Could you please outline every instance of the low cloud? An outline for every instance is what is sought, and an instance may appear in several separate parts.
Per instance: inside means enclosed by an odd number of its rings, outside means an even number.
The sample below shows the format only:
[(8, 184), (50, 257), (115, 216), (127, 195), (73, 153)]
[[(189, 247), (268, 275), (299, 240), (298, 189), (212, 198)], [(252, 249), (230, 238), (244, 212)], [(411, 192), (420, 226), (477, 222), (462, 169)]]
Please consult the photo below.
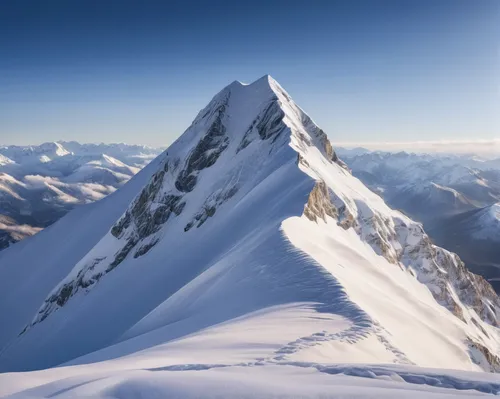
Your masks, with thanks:
[(500, 139), (492, 139), (488, 140), (475, 140), (453, 141), (449, 140), (431, 141), (395, 142), (341, 142), (333, 143), (334, 146), (348, 148), (362, 147), (371, 150), (377, 150), (393, 152), (400, 151), (404, 151), (418, 153), (441, 153), (464, 154), (474, 154), (485, 157), (492, 158), (500, 158)]

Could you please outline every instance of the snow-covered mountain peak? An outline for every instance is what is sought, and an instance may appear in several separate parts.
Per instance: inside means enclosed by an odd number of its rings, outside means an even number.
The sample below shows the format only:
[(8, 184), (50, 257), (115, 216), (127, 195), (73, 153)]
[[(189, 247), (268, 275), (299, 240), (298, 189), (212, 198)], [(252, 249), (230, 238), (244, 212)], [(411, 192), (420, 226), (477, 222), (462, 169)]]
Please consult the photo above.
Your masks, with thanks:
[[(0, 355), (14, 364), (28, 357), (34, 366), (57, 364), (101, 348), (105, 351), (81, 360), (89, 363), (110, 355), (103, 346), (113, 344), (113, 356), (128, 354), (197, 331), (244, 316), (252, 323), (255, 314), (286, 306), (299, 306), (317, 330), (288, 338), (281, 348), (258, 359), (266, 364), (317, 358), (318, 349), (324, 349), (324, 359), (346, 362), (409, 363), (437, 367), (454, 367), (471, 370), (500, 370), (499, 350), (500, 301), (486, 280), (469, 273), (457, 256), (432, 244), (420, 224), (389, 208), (382, 199), (353, 177), (336, 155), (326, 135), (273, 79), (266, 76), (251, 84), (230, 84), (212, 99), (181, 137), (153, 163), (148, 181), (118, 219), (110, 223), (108, 231), (71, 265), (65, 265), (68, 274), (51, 287), (17, 332), (23, 336)], [(42, 348), (36, 340), (39, 333), (48, 338)], [(74, 334), (84, 328), (86, 334)]]
[(37, 151), (38, 151), (45, 154), (51, 154), (57, 156), (63, 156), (71, 154), (71, 152), (70, 152), (63, 147), (63, 145), (57, 142), (47, 142), (42, 144), (37, 147)]
[(269, 75), (270, 74), (265, 74), (260, 78), (250, 83), (244, 82), (237, 80), (233, 81), (229, 86), (251, 86), (251, 85), (255, 87), (258, 86), (266, 87), (270, 87), (273, 85), (279, 85), (276, 80)]
[(67, 155), (71, 155), (72, 153), (66, 149), (60, 144), (56, 142), (47, 142), (37, 146), (17, 146), (15, 145), (0, 147), (0, 153), (17, 163), (31, 163), (36, 162), (45, 163), (58, 157), (63, 157)]

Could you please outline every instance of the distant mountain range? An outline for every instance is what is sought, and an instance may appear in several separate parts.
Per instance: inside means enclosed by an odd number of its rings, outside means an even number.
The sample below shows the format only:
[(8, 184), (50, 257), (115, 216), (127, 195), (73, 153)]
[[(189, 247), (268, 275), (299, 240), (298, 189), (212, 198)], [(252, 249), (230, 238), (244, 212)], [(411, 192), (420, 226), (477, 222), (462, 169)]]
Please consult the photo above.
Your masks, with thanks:
[(431, 238), (438, 244), (459, 254), (470, 269), (487, 277), (495, 288), (500, 292), (500, 224), (499, 220), (500, 184), (500, 159), (482, 159), (474, 155), (415, 154), (405, 152), (393, 153), (367, 150), (362, 148), (350, 149), (337, 148), (338, 154), (348, 165), (355, 175), (393, 207), (399, 209), (411, 217), (422, 222)]
[(0, 148), (0, 250), (30, 235), (51, 224), (77, 205), (95, 201), (113, 192), (126, 182), (162, 150), (143, 146), (120, 144), (82, 144), (75, 142), (50, 142), (35, 146), (4, 146)]

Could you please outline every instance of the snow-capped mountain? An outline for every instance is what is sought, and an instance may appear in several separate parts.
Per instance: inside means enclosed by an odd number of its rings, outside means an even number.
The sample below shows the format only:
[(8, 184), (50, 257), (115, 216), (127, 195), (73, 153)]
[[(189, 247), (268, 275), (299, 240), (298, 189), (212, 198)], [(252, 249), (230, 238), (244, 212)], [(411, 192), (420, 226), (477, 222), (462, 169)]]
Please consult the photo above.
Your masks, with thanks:
[(1, 154), (0, 155), (0, 166), (2, 166), (14, 163), (13, 161)]
[[(27, 227), (33, 227), (30, 231), (35, 232), (55, 221), (77, 205), (94, 201), (102, 198), (120, 187), (139, 171), (142, 166), (151, 160), (155, 150), (148, 147), (120, 145), (104, 145), (79, 144), (72, 142), (70, 147), (79, 151), (70, 151), (61, 143), (45, 143), (39, 146), (12, 146), (0, 147), (0, 214), (9, 218), (9, 229), (0, 224), (0, 234), (10, 237), (0, 243), (0, 250), (26, 236), (21, 234), (12, 234), (12, 228), (25, 232)], [(101, 151), (108, 150), (112, 153), (120, 153), (122, 158), (131, 163), (127, 164)], [(156, 150), (156, 155), (161, 151)]]
[(102, 143), (98, 144), (83, 144), (73, 141), (70, 142), (62, 141), (59, 143), (76, 155), (88, 155), (92, 156), (104, 154), (119, 160), (128, 165), (141, 168), (143, 167), (158, 155), (161, 149), (142, 145), (133, 145), (121, 143), (107, 144)]
[[(177, 141), (120, 189), (103, 200), (72, 211), (52, 227), (0, 254), (0, 363), (1, 371), (31, 370), (62, 365), (67, 367), (30, 373), (0, 375), (0, 395), (14, 393), (21, 395), (127, 397), (132, 394), (148, 396), (204, 396), (195, 386), (212, 387), (211, 393), (232, 396), (250, 390), (264, 395), (293, 393), (322, 395), (336, 386), (346, 395), (353, 395), (352, 387), (366, 384), (363, 377), (378, 380), (366, 387), (372, 395), (375, 386), (386, 395), (405, 396), (415, 383), (426, 384), (418, 396), (454, 394), (456, 388), (499, 393), (498, 378), (469, 371), (500, 371), (500, 300), (486, 280), (469, 272), (458, 256), (432, 244), (419, 223), (388, 207), (383, 200), (355, 178), (334, 151), (325, 133), (298, 107), (280, 85), (268, 75), (249, 85), (235, 81), (215, 96)], [(463, 370), (435, 372), (421, 367)]]
[(54, 142), (47, 142), (49, 143), (44, 143), (38, 146), (14, 146), (16, 145), (0, 147), (0, 154), (19, 164), (28, 163), (47, 162), (53, 159), (70, 154), (60, 143)]
[(458, 254), (465, 262), (469, 269), (488, 278), (500, 293), (500, 254), (498, 250), (500, 242), (500, 226), (496, 221), (496, 203), (500, 197), (500, 159), (483, 160), (473, 155), (411, 154), (403, 152), (396, 153), (361, 151), (360, 149), (348, 150), (340, 148), (339, 152), (354, 174), (373, 190), (383, 197), (387, 203), (422, 222), (430, 237), (439, 245)]
[(500, 159), (482, 160), (475, 156), (460, 156), (433, 154), (417, 154), (402, 152), (397, 153), (360, 151), (359, 149), (349, 150), (342, 148), (338, 150), (341, 158), (348, 164), (353, 173), (374, 191), (379, 193), (391, 206), (401, 209), (411, 216), (423, 222), (457, 214), (468, 210), (477, 209), (490, 205), (500, 200)]

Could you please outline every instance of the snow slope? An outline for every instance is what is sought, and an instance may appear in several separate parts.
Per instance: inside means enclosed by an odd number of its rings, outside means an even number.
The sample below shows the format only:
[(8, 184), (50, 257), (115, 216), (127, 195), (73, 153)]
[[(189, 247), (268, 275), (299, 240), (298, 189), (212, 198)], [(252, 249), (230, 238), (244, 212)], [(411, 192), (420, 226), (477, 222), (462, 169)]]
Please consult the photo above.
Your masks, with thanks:
[[(217, 94), (186, 131), (163, 155), (116, 193), (88, 208), (82, 207), (27, 243), (23, 251), (12, 248), (0, 255), (0, 282), (11, 281), (0, 289), (0, 323), (9, 327), (0, 333), (0, 370), (7, 371), (42, 369), (62, 364), (66, 367), (29, 373), (0, 375), (0, 394), (51, 396), (80, 395), (118, 397), (174, 395), (192, 397), (202, 394), (256, 397), (276, 394), (307, 397), (351, 395), (393, 397), (443, 397), (463, 394), (473, 396), (499, 392), (498, 378), (473, 371), (500, 371), (499, 299), (486, 281), (468, 272), (457, 256), (432, 244), (419, 224), (392, 209), (351, 174), (335, 154), (324, 132), (297, 106), (279, 84), (267, 75), (248, 86), (236, 81)], [(58, 242), (77, 222), (86, 240), (68, 241), (62, 247)], [(27, 284), (16, 264), (39, 271), (38, 279)], [(55, 259), (33, 258), (28, 253), (54, 253)], [(464, 370), (429, 370), (421, 367)]]
[(496, 290), (500, 293), (500, 268), (499, 225), (495, 216), (495, 205), (500, 198), (500, 164), (498, 159), (486, 160), (470, 155), (417, 154), (402, 152), (394, 153), (356, 149), (348, 150), (340, 148), (336, 150), (352, 170), (353, 174), (380, 196), (392, 207), (401, 210), (411, 217), (422, 222), (426, 231), (434, 242), (443, 247), (458, 254), (470, 270), (488, 279)]
[(157, 163), (153, 162), (130, 180), (123, 188), (100, 201), (77, 208), (54, 224), (43, 230), (43, 234), (38, 234), (31, 238), (15, 245), (0, 253), (0, 316), (2, 328), (0, 330), (0, 345), (2, 349), (16, 336), (50, 290), (69, 272), (76, 262), (90, 250), (108, 230), (110, 225), (122, 214), (136, 194), (140, 191), (158, 167)]

